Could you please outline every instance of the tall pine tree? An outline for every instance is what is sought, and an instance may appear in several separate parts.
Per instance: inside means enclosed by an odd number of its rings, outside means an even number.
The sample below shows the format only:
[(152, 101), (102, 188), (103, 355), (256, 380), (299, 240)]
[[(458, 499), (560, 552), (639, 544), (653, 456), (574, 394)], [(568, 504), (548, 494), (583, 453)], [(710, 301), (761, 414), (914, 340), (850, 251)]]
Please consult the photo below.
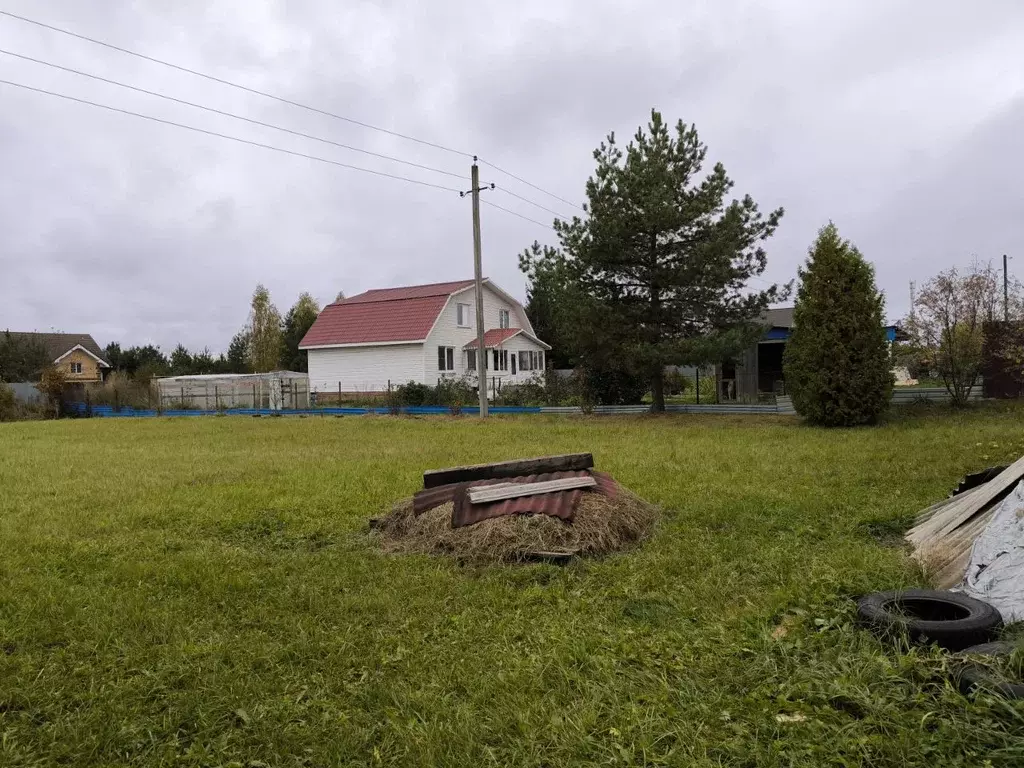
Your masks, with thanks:
[(645, 377), (650, 384), (654, 410), (664, 410), (663, 372), (666, 365), (713, 363), (753, 342), (762, 330), (753, 321), (784, 294), (775, 286), (752, 292), (747, 281), (765, 271), (766, 255), (760, 244), (773, 234), (783, 213), (781, 208), (764, 217), (751, 197), (730, 201), (726, 199), (733, 185), (721, 163), (702, 176), (707, 150), (694, 127), (678, 122), (673, 129), (653, 110), (650, 123), (622, 150), (612, 135), (593, 153), (598, 166), (586, 186), (588, 217), (554, 222), (561, 249), (524, 253), (520, 265), (530, 275), (544, 270), (543, 260), (557, 258), (578, 299), (569, 310), (565, 329), (575, 348), (573, 354), (583, 368), (594, 363)]
[(873, 268), (849, 242), (841, 238), (834, 224), (830, 223), (820, 230), (805, 267), (799, 271), (800, 282), (794, 313), (794, 329), (784, 352), (784, 375), (795, 409), (807, 422), (827, 426), (851, 426), (874, 422), (889, 406), (893, 381), (890, 356), (884, 323), (884, 299), (875, 285)]

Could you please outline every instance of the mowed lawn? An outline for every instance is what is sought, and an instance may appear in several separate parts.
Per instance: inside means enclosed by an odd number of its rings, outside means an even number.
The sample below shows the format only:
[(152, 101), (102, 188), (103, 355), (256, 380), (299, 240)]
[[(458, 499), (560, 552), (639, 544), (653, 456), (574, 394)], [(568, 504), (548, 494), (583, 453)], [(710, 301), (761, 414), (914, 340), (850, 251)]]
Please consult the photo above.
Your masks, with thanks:
[[(703, 766), (1024, 766), (1024, 703), (962, 698), (948, 682), (946, 658), (938, 650), (898, 649), (853, 626), (854, 595), (924, 582), (898, 541), (908, 516), (947, 493), (963, 473), (1024, 454), (1024, 409), (1001, 408), (908, 417), (882, 427), (840, 431), (810, 429), (793, 420), (747, 417), (417, 419), (382, 417), (252, 419), (241, 417), (70, 421), (0, 425), (0, 765), (338, 766), (343, 765), (487, 766), (646, 765)], [(382, 555), (367, 533), (367, 519), (418, 488), (424, 468), (582, 450), (594, 452), (598, 466), (666, 510), (653, 539), (631, 553), (569, 566), (464, 567), (446, 559)]]

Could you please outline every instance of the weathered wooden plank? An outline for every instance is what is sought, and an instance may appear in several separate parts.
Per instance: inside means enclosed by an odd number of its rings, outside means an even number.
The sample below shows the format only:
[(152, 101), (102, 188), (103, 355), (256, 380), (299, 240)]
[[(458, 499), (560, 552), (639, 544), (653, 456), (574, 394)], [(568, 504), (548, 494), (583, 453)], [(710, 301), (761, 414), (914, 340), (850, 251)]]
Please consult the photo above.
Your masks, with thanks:
[(491, 503), (508, 499), (578, 489), (596, 487), (598, 482), (592, 477), (575, 477), (532, 483), (511, 483), (498, 486), (487, 486), (468, 489), (470, 504), (478, 504)]
[(1002, 493), (1013, 487), (1024, 475), (1024, 456), (993, 479), (978, 488), (979, 492), (975, 494), (962, 494), (963, 501), (947, 508), (948, 521), (940, 531), (940, 535), (948, 534), (967, 521), (995, 499)]
[(919, 532), (931, 529), (933, 533), (944, 527), (946, 519), (942, 517), (952, 505), (961, 503), (971, 496), (982, 492), (982, 486), (978, 486), (955, 496), (948, 497), (920, 511), (915, 518), (915, 524), (907, 533), (906, 537), (910, 542)]
[(467, 466), (424, 471), (424, 488), (427, 489), (449, 484), (479, 480), (505, 478), (562, 471), (580, 471), (593, 468), (594, 462), (592, 453), (579, 453)]

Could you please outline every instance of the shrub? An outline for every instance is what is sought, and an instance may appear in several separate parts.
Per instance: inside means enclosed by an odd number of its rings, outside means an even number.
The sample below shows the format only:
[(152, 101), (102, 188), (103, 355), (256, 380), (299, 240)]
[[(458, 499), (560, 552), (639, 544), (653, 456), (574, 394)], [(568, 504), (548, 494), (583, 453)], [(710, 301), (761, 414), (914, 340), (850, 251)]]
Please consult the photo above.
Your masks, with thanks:
[(687, 390), (692, 388), (693, 384), (692, 380), (677, 370), (670, 370), (665, 372), (664, 377), (663, 389), (666, 396), (677, 396), (682, 394)]
[(699, 387), (700, 403), (716, 403), (718, 399), (717, 384), (717, 379), (714, 373), (700, 376)]
[(108, 405), (115, 408), (128, 407), (140, 409), (150, 407), (156, 398), (152, 396), (151, 389), (153, 385), (148, 377), (140, 378), (131, 376), (123, 371), (116, 371), (109, 374), (102, 384), (94, 385), (86, 390), (88, 404), (93, 405)]
[(0, 422), (17, 420), (20, 416), (20, 410), (13, 389), (0, 381)]
[(799, 272), (800, 284), (794, 311), (794, 328), (784, 353), (785, 379), (797, 413), (811, 423), (827, 426), (849, 426), (875, 422), (889, 407), (893, 378), (884, 324), (884, 301), (875, 284), (873, 268), (849, 242), (841, 239), (836, 227), (831, 223), (820, 231), (806, 264)]
[(518, 384), (507, 385), (501, 389), (500, 396), (495, 402), (495, 404), (518, 407), (547, 405), (549, 399), (545, 381), (539, 374), (535, 374), (528, 381)]
[(395, 391), (396, 396), (395, 400), (399, 406), (417, 406), (431, 405), (436, 404), (430, 401), (434, 399), (435, 394), (430, 386), (413, 381), (407, 383), (399, 386)]
[(641, 403), (644, 394), (648, 392), (649, 382), (646, 376), (637, 373), (623, 366), (602, 365), (598, 366), (583, 366), (577, 369), (576, 381), (578, 389), (578, 396), (593, 404), (602, 405), (633, 405)]
[(50, 413), (55, 416), (59, 416), (66, 382), (66, 376), (61, 370), (53, 366), (48, 366), (42, 373), (37, 387), (45, 396), (48, 402)]
[(460, 414), (464, 406), (476, 400), (478, 393), (468, 377), (458, 378), (450, 378), (446, 377), (440, 379), (437, 386), (434, 390), (434, 400), (437, 405), (447, 406), (452, 414)]

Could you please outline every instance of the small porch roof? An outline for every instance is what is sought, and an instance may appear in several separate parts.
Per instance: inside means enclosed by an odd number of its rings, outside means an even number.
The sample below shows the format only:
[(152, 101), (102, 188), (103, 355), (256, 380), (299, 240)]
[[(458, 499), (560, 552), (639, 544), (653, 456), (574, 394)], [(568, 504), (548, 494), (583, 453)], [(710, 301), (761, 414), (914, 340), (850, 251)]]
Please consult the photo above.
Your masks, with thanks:
[[(522, 335), (533, 342), (542, 349), (550, 351), (551, 347), (523, 329), (519, 328), (511, 328), (486, 330), (484, 337), (484, 345), (485, 349), (497, 348), (509, 340), (518, 335)], [(462, 348), (466, 350), (478, 348), (477, 340), (475, 338)]]

